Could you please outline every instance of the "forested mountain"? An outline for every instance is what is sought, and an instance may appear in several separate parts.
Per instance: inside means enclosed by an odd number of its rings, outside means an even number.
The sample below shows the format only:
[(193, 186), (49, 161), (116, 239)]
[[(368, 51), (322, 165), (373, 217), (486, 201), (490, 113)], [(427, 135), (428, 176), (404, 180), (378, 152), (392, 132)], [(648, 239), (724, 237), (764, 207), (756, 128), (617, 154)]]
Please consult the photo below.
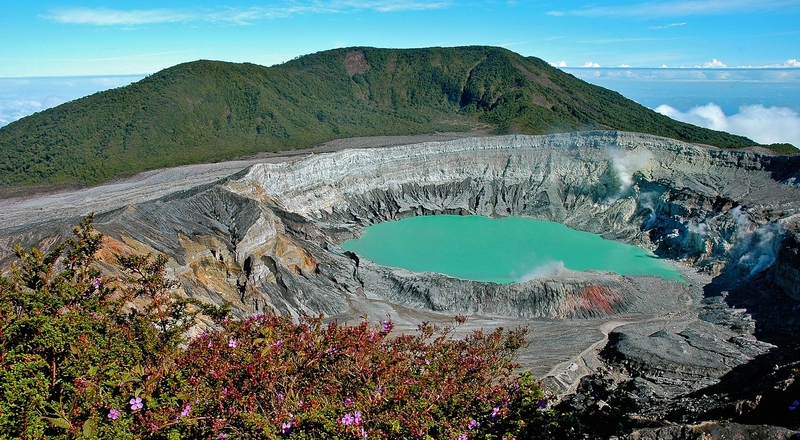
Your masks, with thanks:
[(95, 184), (116, 176), (176, 165), (223, 160), (259, 152), (306, 148), (332, 139), (359, 136), (416, 134), (437, 131), (463, 131), (478, 128), (504, 133), (541, 134), (574, 130), (613, 129), (647, 133), (734, 149), (757, 144), (749, 139), (677, 122), (610, 91), (584, 82), (533, 57), (524, 57), (499, 47), (475, 47), (411, 49), (381, 49), (364, 47), (331, 50), (305, 56), (274, 67), (211, 61), (190, 62), (165, 69), (129, 86), (97, 93), (21, 119), (0, 129), (0, 187), (58, 184)]

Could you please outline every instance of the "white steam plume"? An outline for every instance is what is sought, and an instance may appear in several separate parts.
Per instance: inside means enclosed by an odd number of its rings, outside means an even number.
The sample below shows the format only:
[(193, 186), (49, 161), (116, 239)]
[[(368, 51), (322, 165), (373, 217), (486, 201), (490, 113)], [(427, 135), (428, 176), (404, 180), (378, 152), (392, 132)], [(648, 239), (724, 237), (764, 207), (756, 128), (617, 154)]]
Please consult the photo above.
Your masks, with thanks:
[(748, 233), (744, 238), (736, 247), (740, 246), (744, 251), (738, 260), (740, 264), (750, 269), (749, 274), (751, 276), (771, 266), (775, 261), (780, 248), (781, 241), (780, 236), (783, 230), (780, 224), (776, 223), (768, 223)]
[(729, 212), (740, 228), (737, 234), (739, 238), (735, 249), (739, 254), (738, 263), (749, 271), (750, 276), (769, 268), (775, 261), (780, 248), (783, 229), (782, 225), (778, 223), (768, 223), (750, 230), (751, 221), (749, 215), (737, 206)]
[(688, 230), (692, 233), (696, 234), (701, 237), (704, 238), (708, 236), (708, 228), (707, 224), (701, 222), (696, 224), (690, 221), (688, 225)]
[(747, 229), (750, 225), (750, 220), (749, 216), (746, 212), (742, 211), (741, 206), (737, 206), (730, 210), (731, 217), (733, 217), (740, 229)]
[(565, 269), (564, 262), (562, 261), (549, 261), (533, 268), (524, 274), (520, 276), (512, 273), (512, 276), (517, 283), (521, 283), (526, 282), (538, 277), (552, 275)]
[(655, 205), (655, 200), (659, 197), (658, 193), (654, 192), (647, 192), (639, 195), (638, 200), (639, 205), (643, 208), (648, 209), (650, 213), (647, 220), (643, 226), (645, 230), (650, 229), (655, 223), (657, 216)]
[(610, 201), (614, 201), (622, 197), (633, 184), (633, 176), (635, 172), (646, 166), (653, 156), (648, 150), (632, 151), (626, 151), (612, 147), (609, 151), (614, 169), (616, 171), (620, 184), (618, 192)]
[(711, 129), (723, 131), (748, 137), (762, 144), (781, 143), (789, 143), (800, 147), (800, 115), (791, 109), (783, 107), (765, 107), (761, 105), (749, 105), (740, 107), (738, 113), (728, 117), (719, 106), (713, 103), (702, 106), (695, 107), (684, 113), (668, 105), (661, 105), (654, 110), (673, 119)]

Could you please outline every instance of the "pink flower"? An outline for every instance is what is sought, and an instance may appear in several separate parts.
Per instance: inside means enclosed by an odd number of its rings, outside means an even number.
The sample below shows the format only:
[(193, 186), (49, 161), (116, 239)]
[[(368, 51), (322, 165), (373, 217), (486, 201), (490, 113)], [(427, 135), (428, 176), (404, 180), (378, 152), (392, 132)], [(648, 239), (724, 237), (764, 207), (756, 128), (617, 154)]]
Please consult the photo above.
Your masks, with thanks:
[(390, 332), (393, 328), (394, 326), (393, 322), (389, 321), (383, 321), (382, 326), (382, 331), (386, 333)]
[(471, 430), (473, 430), (479, 427), (481, 423), (473, 419), (469, 422), (468, 427)]
[(457, 440), (468, 440), (468, 435), (466, 434), (462, 434), (458, 436)]
[(121, 411), (117, 409), (113, 409), (113, 407), (109, 412), (107, 416), (109, 418), (113, 420), (116, 420), (121, 413)]
[(143, 408), (142, 400), (139, 396), (134, 398), (130, 399), (129, 403), (130, 403), (132, 412)]
[(238, 346), (238, 341), (235, 339), (229, 339), (228, 343), (228, 347), (231, 348), (237, 348)]
[(92, 282), (93, 287), (96, 289), (100, 289), (102, 283), (100, 279), (101, 278), (95, 278)]
[(353, 425), (355, 423), (355, 419), (354, 418), (350, 413), (347, 413), (341, 418), (340, 423), (347, 426)]

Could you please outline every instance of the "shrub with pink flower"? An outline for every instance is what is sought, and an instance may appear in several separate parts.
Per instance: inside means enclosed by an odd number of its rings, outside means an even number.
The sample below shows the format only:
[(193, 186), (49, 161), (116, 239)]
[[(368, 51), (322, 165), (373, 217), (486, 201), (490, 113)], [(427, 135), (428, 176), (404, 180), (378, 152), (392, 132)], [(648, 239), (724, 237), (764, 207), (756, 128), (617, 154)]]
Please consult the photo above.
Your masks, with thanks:
[[(226, 310), (172, 295), (177, 283), (166, 278), (166, 256), (115, 256), (125, 276), (115, 283), (103, 282), (93, 256), (103, 238), (87, 221), (76, 229), (76, 238), (49, 253), (19, 251), (21, 263), (10, 280), (0, 274), (0, 314), (4, 330), (0, 334), (0, 383), (13, 384), (0, 399), (0, 438), (73, 437), (79, 430), (84, 437), (157, 439), (164, 438), (295, 438), (385, 439), (406, 438), (464, 439), (469, 438), (553, 438), (552, 410), (540, 409), (543, 395), (537, 383), (528, 376), (516, 377), (515, 355), (524, 342), (525, 329), (476, 331), (460, 339), (454, 336), (455, 326), (466, 322), (463, 316), (442, 327), (423, 322), (414, 334), (392, 335), (395, 325), (391, 320), (342, 324), (320, 316), (292, 318), (262, 313), (241, 321), (226, 318)], [(192, 339), (183, 339), (199, 311), (212, 319), (213, 328)], [(59, 258), (71, 259), (69, 265), (58, 266)], [(53, 408), (73, 408), (55, 414)]]

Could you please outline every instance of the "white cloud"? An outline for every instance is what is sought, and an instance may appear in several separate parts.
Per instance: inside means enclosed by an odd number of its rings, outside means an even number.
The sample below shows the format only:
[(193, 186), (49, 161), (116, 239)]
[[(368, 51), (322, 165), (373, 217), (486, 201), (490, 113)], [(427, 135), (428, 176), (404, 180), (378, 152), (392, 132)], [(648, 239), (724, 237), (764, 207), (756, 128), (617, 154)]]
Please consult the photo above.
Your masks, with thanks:
[(43, 109), (42, 103), (35, 100), (10, 100), (8, 101), (0, 101), (0, 126), (3, 126), (9, 123), (34, 113)]
[(127, 11), (102, 8), (91, 9), (87, 8), (72, 8), (68, 9), (60, 9), (53, 11), (45, 17), (58, 22), (70, 24), (86, 24), (99, 26), (120, 25), (137, 25), (153, 23), (164, 23), (188, 21), (198, 18), (193, 14), (172, 9), (131, 10)]
[(670, 17), (735, 13), (761, 11), (769, 11), (800, 4), (800, 0), (762, 0), (758, 1), (746, 0), (682, 0), (678, 1), (659, 1), (620, 6), (592, 6), (579, 9), (559, 11), (550, 11), (547, 15), (558, 16), (572, 15), (577, 16), (602, 16), (625, 17)]
[(632, 66), (625, 64), (621, 64), (617, 67), (624, 68), (629, 68)]
[(726, 64), (716, 59), (714, 59), (710, 62), (706, 62), (701, 66), (695, 66), (698, 68), (726, 68), (727, 66)]
[(581, 67), (593, 68), (597, 68), (602, 67), (597, 63), (591, 62), (587, 62)]
[(679, 68), (663, 64), (658, 68), (637, 68), (633, 69), (624, 67), (602, 68), (592, 70), (579, 67), (563, 67), (578, 78), (587, 79), (590, 71), (593, 78), (598, 71), (602, 78), (618, 78), (622, 76), (632, 79), (641, 80), (666, 81), (675, 83), (682, 82), (703, 82), (707, 81), (722, 82), (741, 82), (771, 84), (789, 84), (792, 91), (800, 81), (800, 69), (787, 67), (783, 68)]
[(686, 22), (682, 22), (678, 23), (673, 23), (665, 25), (654, 26), (650, 26), (649, 29), (656, 30), (683, 26), (687, 24)]
[(288, 17), (293, 15), (307, 13), (337, 13), (361, 10), (372, 10), (382, 12), (440, 9), (450, 6), (450, 0), (428, 1), (375, 0), (369, 1), (341, 0), (326, 1), (288, 2), (284, 4), (266, 7), (234, 8), (222, 8), (214, 10), (194, 9), (171, 9), (165, 8), (124, 10), (104, 8), (72, 8), (56, 9), (43, 17), (60, 23), (102, 26), (126, 26), (152, 24), (202, 21), (207, 22), (224, 22), (246, 24), (260, 20)]
[(382, 12), (404, 11), (411, 10), (421, 10), (442, 9), (450, 6), (450, 1), (414, 1), (392, 0), (378, 0), (374, 1), (345, 1), (339, 2), (335, 1), (331, 2), (331, 7), (340, 11), (350, 9), (358, 10), (359, 9), (370, 9)]
[(559, 61), (557, 62), (551, 62), (550, 65), (556, 67), (567, 67), (567, 65), (565, 61)]
[(781, 64), (774, 66), (775, 67), (800, 67), (800, 62), (796, 59), (790, 59), (785, 62)]
[(740, 107), (739, 113), (728, 117), (717, 104), (710, 103), (704, 106), (695, 107), (684, 113), (668, 105), (662, 105), (654, 110), (673, 119), (703, 127), (727, 132), (744, 136), (763, 144), (780, 143), (789, 143), (800, 147), (800, 115), (791, 109), (782, 107), (765, 107), (761, 105), (749, 105)]

